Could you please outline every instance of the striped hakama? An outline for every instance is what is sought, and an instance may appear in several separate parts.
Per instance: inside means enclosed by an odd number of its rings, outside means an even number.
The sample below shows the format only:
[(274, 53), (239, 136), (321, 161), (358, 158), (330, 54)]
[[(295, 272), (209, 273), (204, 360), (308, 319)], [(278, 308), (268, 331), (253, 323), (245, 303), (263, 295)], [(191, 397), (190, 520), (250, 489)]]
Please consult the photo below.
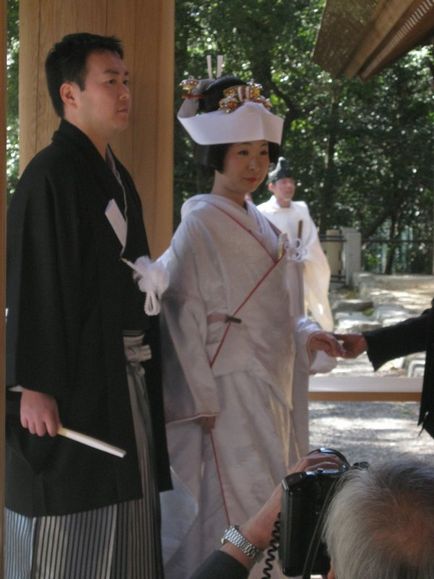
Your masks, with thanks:
[(150, 347), (142, 344), (143, 336), (127, 335), (124, 340), (127, 363), (127, 374), (143, 491), (143, 499), (120, 503), (89, 511), (59, 516), (27, 517), (6, 509), (6, 546), (5, 579), (163, 579), (161, 558), (160, 533), (160, 506), (155, 474), (154, 450), (148, 400), (146, 391), (144, 370), (141, 362), (151, 357)]

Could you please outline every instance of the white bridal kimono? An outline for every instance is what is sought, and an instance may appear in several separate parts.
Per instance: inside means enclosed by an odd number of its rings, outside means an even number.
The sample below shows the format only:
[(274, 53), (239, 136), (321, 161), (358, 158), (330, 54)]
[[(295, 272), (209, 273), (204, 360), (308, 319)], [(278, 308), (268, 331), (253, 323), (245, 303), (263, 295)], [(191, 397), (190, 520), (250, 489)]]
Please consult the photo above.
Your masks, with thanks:
[(304, 201), (292, 201), (289, 207), (280, 207), (274, 195), (268, 201), (259, 205), (258, 210), (262, 213), (281, 231), (288, 235), (289, 240), (295, 241), (298, 237), (300, 221), (302, 224), (300, 244), (302, 250), (304, 293), (307, 305), (314, 319), (326, 330), (331, 331), (333, 327), (333, 319), (328, 298), (328, 293), (331, 273), (329, 264), (320, 244), (316, 227), (310, 215), (308, 207)]
[[(219, 540), (227, 524), (241, 524), (262, 506), (300, 452), (304, 453), (307, 447), (306, 432), (302, 432), (300, 442), (295, 428), (292, 387), (294, 368), (306, 376), (310, 362), (306, 347), (308, 336), (319, 327), (307, 319), (298, 315), (303, 297), (297, 265), (291, 257), (292, 250), (279, 244), (279, 233), (252, 203), (247, 203), (247, 210), (221, 196), (206, 194), (192, 197), (183, 206), (182, 221), (174, 236), (171, 246), (162, 258), (170, 271), (170, 285), (163, 298), (165, 359), (164, 372), (168, 442), (175, 490), (162, 494), (163, 522), (163, 546), (166, 564), (166, 579), (187, 579), (210, 552), (219, 547)], [(208, 435), (195, 420), (207, 416), (216, 416), (215, 428)], [(261, 577), (262, 564), (258, 564), (250, 577)], [(333, 365), (329, 358), (323, 370), (329, 370)], [(276, 570), (273, 577), (283, 577)]]

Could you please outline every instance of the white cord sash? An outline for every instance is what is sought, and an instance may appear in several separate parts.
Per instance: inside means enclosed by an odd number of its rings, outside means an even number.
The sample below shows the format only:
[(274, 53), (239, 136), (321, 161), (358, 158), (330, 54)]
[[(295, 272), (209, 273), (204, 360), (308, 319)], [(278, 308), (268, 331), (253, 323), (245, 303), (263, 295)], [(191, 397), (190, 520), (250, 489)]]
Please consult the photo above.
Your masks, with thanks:
[(128, 266), (134, 270), (134, 279), (137, 281), (139, 289), (146, 294), (144, 309), (147, 315), (156, 315), (161, 311), (160, 298), (169, 285), (169, 273), (161, 262), (152, 262), (148, 256), (141, 256), (133, 263), (123, 258), (122, 259)]

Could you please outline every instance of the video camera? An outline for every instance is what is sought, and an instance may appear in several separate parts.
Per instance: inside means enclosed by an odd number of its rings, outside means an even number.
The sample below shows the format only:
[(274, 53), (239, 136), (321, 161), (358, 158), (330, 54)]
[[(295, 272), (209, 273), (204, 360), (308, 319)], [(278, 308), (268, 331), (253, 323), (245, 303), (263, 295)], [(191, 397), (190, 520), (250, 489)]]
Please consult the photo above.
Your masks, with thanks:
[(319, 574), (326, 575), (330, 567), (330, 563), (325, 544), (321, 541), (324, 521), (328, 507), (335, 491), (336, 483), (345, 472), (353, 468), (368, 468), (368, 463), (357, 463), (351, 466), (345, 457), (338, 451), (327, 448), (322, 448), (312, 452), (337, 455), (343, 463), (338, 469), (321, 469), (291, 474), (282, 481), (283, 489), (280, 523), (279, 555), (282, 572), (287, 576), (301, 576), (305, 579), (310, 578), (311, 574)]

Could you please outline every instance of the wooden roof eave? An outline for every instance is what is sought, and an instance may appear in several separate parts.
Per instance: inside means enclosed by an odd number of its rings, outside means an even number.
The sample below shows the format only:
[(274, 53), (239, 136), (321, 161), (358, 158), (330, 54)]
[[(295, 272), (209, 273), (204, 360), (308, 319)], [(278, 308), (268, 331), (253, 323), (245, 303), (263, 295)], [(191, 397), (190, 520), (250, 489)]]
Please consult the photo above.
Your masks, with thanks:
[(373, 16), (369, 29), (365, 34), (363, 39), (353, 54), (351, 59), (345, 66), (342, 73), (349, 78), (355, 77), (382, 45), (384, 40), (391, 32), (402, 17), (407, 11), (410, 5), (414, 3), (414, 0), (384, 0), (378, 4)]
[(362, 80), (367, 80), (388, 66), (411, 50), (421, 45), (427, 44), (431, 42), (434, 34), (434, 0), (423, 0), (415, 3), (416, 4), (403, 16), (385, 41), (358, 72), (359, 75)]
[(369, 5), (359, 0), (359, 7), (365, 11), (360, 13), (357, 23), (339, 0), (328, 0), (324, 12), (313, 55), (313, 60), (334, 77), (344, 76), (351, 78), (358, 75), (362, 80), (366, 80), (419, 44), (429, 42), (431, 36), (434, 32), (434, 0), (380, 0)]
[(347, 65), (351, 60), (354, 53), (360, 43), (371, 20), (371, 15), (376, 5), (379, 0), (367, 0), (362, 3), (358, 0), (327, 0), (322, 16), (312, 56), (312, 60), (334, 77), (342, 76)]

